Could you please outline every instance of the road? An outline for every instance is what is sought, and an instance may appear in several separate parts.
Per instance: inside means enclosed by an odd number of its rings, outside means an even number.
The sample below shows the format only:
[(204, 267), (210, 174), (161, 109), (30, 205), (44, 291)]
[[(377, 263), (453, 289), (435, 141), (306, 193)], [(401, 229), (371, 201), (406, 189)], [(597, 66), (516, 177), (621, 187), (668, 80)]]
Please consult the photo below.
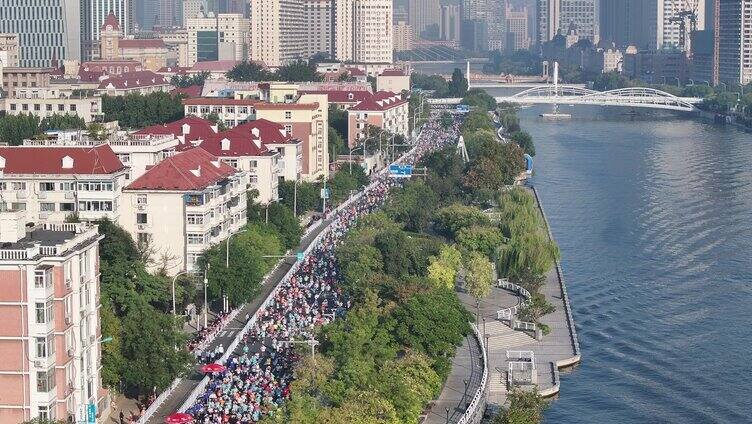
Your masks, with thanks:
[[(215, 338), (205, 350), (210, 351), (221, 345), (226, 349), (246, 324), (245, 315), (252, 316), (285, 275), (295, 263), (295, 258), (285, 258), (280, 265), (272, 273), (261, 288), (259, 294), (250, 302), (242, 306), (235, 319), (227, 323), (225, 327)], [(195, 369), (179, 383), (170, 395), (147, 422), (155, 424), (162, 424), (167, 416), (177, 411), (200, 382), (204, 376)], [(332, 219), (327, 219), (303, 238), (297, 251), (305, 250), (315, 237), (329, 225)]]

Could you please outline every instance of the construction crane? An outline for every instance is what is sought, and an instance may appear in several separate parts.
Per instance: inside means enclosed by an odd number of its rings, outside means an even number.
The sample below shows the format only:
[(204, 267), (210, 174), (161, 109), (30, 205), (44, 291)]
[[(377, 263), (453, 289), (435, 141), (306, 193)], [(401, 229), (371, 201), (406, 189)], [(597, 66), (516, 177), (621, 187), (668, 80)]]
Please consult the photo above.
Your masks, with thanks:
[(697, 30), (697, 14), (693, 11), (686, 10), (684, 11), (679, 11), (676, 15), (669, 18), (669, 23), (678, 23), (679, 27), (679, 44), (680, 48), (684, 51), (690, 51), (687, 45), (686, 28), (686, 21), (689, 20), (690, 22), (690, 31), (693, 32)]

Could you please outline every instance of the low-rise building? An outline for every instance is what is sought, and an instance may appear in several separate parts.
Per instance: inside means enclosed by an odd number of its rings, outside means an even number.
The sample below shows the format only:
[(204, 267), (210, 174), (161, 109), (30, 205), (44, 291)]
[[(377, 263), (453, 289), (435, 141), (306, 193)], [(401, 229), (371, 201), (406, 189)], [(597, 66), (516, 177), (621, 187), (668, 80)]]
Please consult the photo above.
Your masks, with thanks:
[(172, 87), (168, 80), (163, 76), (150, 71), (139, 71), (135, 72), (130, 72), (110, 77), (101, 81), (98, 88), (100, 93), (115, 96), (124, 95), (133, 93), (148, 94), (155, 92), (169, 92)]
[(98, 244), (102, 238), (95, 225), (51, 222), (27, 227), (26, 222), (37, 220), (35, 216), (27, 217), (27, 211), (9, 211), (0, 209), (0, 281), (4, 282), (0, 295), (0, 379), (3, 389), (3, 406), (0, 410), (0, 423), (20, 423), (34, 417), (71, 422), (86, 422), (87, 405), (95, 404), (98, 415), (106, 416), (109, 406), (109, 396), (101, 381), (101, 352), (99, 264)]
[(292, 181), (301, 179), (303, 160), (303, 144), (301, 140), (293, 137), (292, 134), (285, 129), (284, 125), (264, 119), (257, 119), (238, 126), (233, 130), (250, 137), (250, 140), (257, 141), (270, 151), (279, 153), (278, 164), (279, 171), (278, 176), (285, 180)]
[(0, 55), (2, 56), (2, 60), (0, 60), (0, 67), (19, 67), (19, 50), (18, 33), (0, 33)]
[(29, 68), (9, 67), (5, 66), (1, 68), (2, 74), (0, 81), (2, 84), (2, 89), (8, 97), (14, 97), (16, 89), (47, 87), (50, 83), (50, 73), (54, 70), (50, 68)]
[(102, 99), (98, 96), (78, 95), (68, 91), (63, 92), (59, 89), (42, 87), (43, 88), (20, 88), (15, 90), (15, 96), (5, 98), (5, 112), (12, 115), (29, 114), (37, 116), (41, 119), (56, 114), (67, 114), (79, 116), (87, 123), (95, 121), (102, 116)]
[(64, 221), (69, 215), (76, 215), (82, 220), (92, 221), (102, 218), (117, 220), (119, 213), (121, 190), (124, 184), (127, 170), (112, 150), (109, 145), (104, 144), (94, 147), (40, 147), (28, 146), (0, 147), (0, 198), (8, 209), (26, 211), (27, 217), (31, 222)]
[(118, 223), (140, 243), (149, 243), (152, 252), (165, 260), (162, 265), (171, 276), (182, 271), (194, 271), (199, 257), (207, 248), (224, 240), (247, 223), (246, 209), (248, 178), (245, 172), (237, 170), (201, 148), (192, 148), (168, 158), (151, 168), (123, 190), (122, 214)]
[(397, 93), (401, 93), (404, 91), (410, 91), (410, 74), (401, 69), (388, 69), (381, 72), (376, 78), (376, 85), (377, 91), (383, 91)]
[(100, 30), (100, 58), (104, 60), (123, 60), (128, 59), (138, 61), (146, 69), (155, 71), (166, 65), (167, 61), (168, 49), (165, 43), (161, 38), (151, 39), (132, 39), (122, 38), (122, 32), (117, 17), (111, 12), (106, 18)]
[(393, 133), (407, 137), (409, 133), (408, 119), (409, 115), (409, 103), (399, 95), (389, 92), (377, 92), (370, 98), (359, 103), (348, 110), (348, 144), (351, 149), (363, 141), (366, 136), (366, 129), (371, 125)]

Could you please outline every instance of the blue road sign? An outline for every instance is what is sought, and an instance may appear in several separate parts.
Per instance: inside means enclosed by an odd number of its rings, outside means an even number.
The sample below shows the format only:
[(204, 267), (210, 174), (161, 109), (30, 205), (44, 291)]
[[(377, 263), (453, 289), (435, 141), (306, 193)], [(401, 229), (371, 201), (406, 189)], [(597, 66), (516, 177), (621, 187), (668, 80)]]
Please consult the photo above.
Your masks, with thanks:
[(93, 403), (89, 403), (87, 406), (87, 423), (94, 424), (96, 424), (96, 405)]
[(304, 252), (297, 252), (296, 255), (296, 260), (299, 261), (303, 261), (305, 254), (304, 256)]
[(413, 165), (406, 165), (394, 164), (389, 166), (390, 176), (397, 178), (410, 178), (412, 174), (413, 169)]

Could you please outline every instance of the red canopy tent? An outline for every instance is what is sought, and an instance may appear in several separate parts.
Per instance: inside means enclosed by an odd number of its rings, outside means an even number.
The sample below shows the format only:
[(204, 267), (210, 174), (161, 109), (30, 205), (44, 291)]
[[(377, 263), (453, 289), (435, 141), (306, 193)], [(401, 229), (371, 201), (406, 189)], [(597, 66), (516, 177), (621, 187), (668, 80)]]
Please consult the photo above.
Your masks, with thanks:
[(200, 369), (202, 373), (208, 373), (221, 372), (226, 370), (226, 367), (220, 364), (216, 363), (212, 363), (210, 364), (203, 365)]
[(167, 424), (185, 424), (192, 423), (194, 420), (190, 414), (177, 412), (179, 413), (174, 413), (165, 418), (164, 423)]

